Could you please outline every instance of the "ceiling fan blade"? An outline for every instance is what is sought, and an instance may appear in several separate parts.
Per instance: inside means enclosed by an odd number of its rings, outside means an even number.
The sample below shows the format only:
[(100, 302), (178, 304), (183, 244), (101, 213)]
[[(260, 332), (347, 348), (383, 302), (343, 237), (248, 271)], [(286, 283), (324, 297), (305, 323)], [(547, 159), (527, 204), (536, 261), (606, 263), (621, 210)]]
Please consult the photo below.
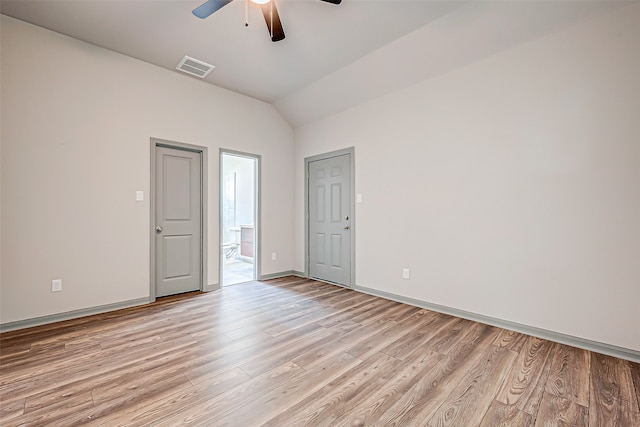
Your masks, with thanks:
[(320, 0), (322, 1), (338, 5), (342, 3), (340, 2), (343, 0)]
[(209, 0), (203, 4), (192, 11), (195, 16), (201, 19), (205, 19), (206, 18), (232, 1), (233, 0)]
[(265, 4), (261, 5), (262, 10), (272, 41), (275, 42), (282, 40), (285, 38), (284, 32), (276, 6), (275, 2), (276, 1), (272, 0)]

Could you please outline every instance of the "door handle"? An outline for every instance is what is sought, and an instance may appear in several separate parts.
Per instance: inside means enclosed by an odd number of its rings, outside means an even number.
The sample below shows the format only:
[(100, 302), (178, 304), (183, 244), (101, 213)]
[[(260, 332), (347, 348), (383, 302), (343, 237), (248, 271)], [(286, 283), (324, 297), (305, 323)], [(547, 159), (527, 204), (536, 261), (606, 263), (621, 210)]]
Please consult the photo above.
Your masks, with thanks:
[(349, 225), (345, 225), (344, 228), (345, 230), (349, 230), (350, 228), (350, 226)]
[(158, 224), (155, 228), (156, 232), (159, 233), (163, 231), (163, 228), (159, 225)]

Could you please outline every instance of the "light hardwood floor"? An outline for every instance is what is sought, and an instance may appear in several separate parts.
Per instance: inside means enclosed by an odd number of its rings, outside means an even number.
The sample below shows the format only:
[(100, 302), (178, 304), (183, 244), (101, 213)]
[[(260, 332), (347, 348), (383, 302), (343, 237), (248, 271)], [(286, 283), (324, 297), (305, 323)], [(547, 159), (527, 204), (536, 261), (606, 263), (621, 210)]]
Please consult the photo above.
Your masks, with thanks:
[(513, 332), (370, 296), (327, 284), (294, 277), (237, 285), (207, 294), (194, 293), (160, 299), (155, 304), (18, 331), (1, 334), (0, 426), (39, 425), (72, 426), (78, 424), (148, 426), (204, 425), (209, 426), (480, 426), (640, 426), (640, 365)]

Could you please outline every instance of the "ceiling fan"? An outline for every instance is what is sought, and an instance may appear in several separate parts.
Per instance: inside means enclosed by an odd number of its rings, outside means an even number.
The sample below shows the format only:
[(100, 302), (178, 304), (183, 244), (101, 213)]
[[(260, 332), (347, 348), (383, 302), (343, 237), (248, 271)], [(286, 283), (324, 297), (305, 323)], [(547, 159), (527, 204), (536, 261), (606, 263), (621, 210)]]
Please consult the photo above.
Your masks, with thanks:
[[(284, 32), (274, 0), (250, 0), (260, 5), (266, 22), (267, 27), (271, 36), (271, 41), (276, 42), (282, 40), (285, 38)], [(209, 0), (205, 3), (193, 10), (193, 14), (199, 18), (204, 19), (234, 0)], [(322, 1), (334, 4), (340, 4), (342, 0), (320, 0)]]

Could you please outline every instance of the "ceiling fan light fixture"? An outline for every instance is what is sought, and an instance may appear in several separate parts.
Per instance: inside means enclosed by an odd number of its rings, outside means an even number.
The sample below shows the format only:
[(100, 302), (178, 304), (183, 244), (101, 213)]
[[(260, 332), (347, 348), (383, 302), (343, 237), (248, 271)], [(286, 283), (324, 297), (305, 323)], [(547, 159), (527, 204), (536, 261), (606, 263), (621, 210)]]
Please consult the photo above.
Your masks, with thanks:
[[(272, 41), (277, 42), (282, 40), (286, 37), (284, 31), (275, 2), (275, 0), (250, 0), (260, 6)], [(234, 0), (207, 0), (207, 1), (192, 11), (195, 16), (201, 19), (205, 19)], [(249, 0), (245, 0), (245, 26), (248, 26), (248, 6)], [(340, 4), (343, 0), (321, 0), (321, 1), (334, 4)]]

